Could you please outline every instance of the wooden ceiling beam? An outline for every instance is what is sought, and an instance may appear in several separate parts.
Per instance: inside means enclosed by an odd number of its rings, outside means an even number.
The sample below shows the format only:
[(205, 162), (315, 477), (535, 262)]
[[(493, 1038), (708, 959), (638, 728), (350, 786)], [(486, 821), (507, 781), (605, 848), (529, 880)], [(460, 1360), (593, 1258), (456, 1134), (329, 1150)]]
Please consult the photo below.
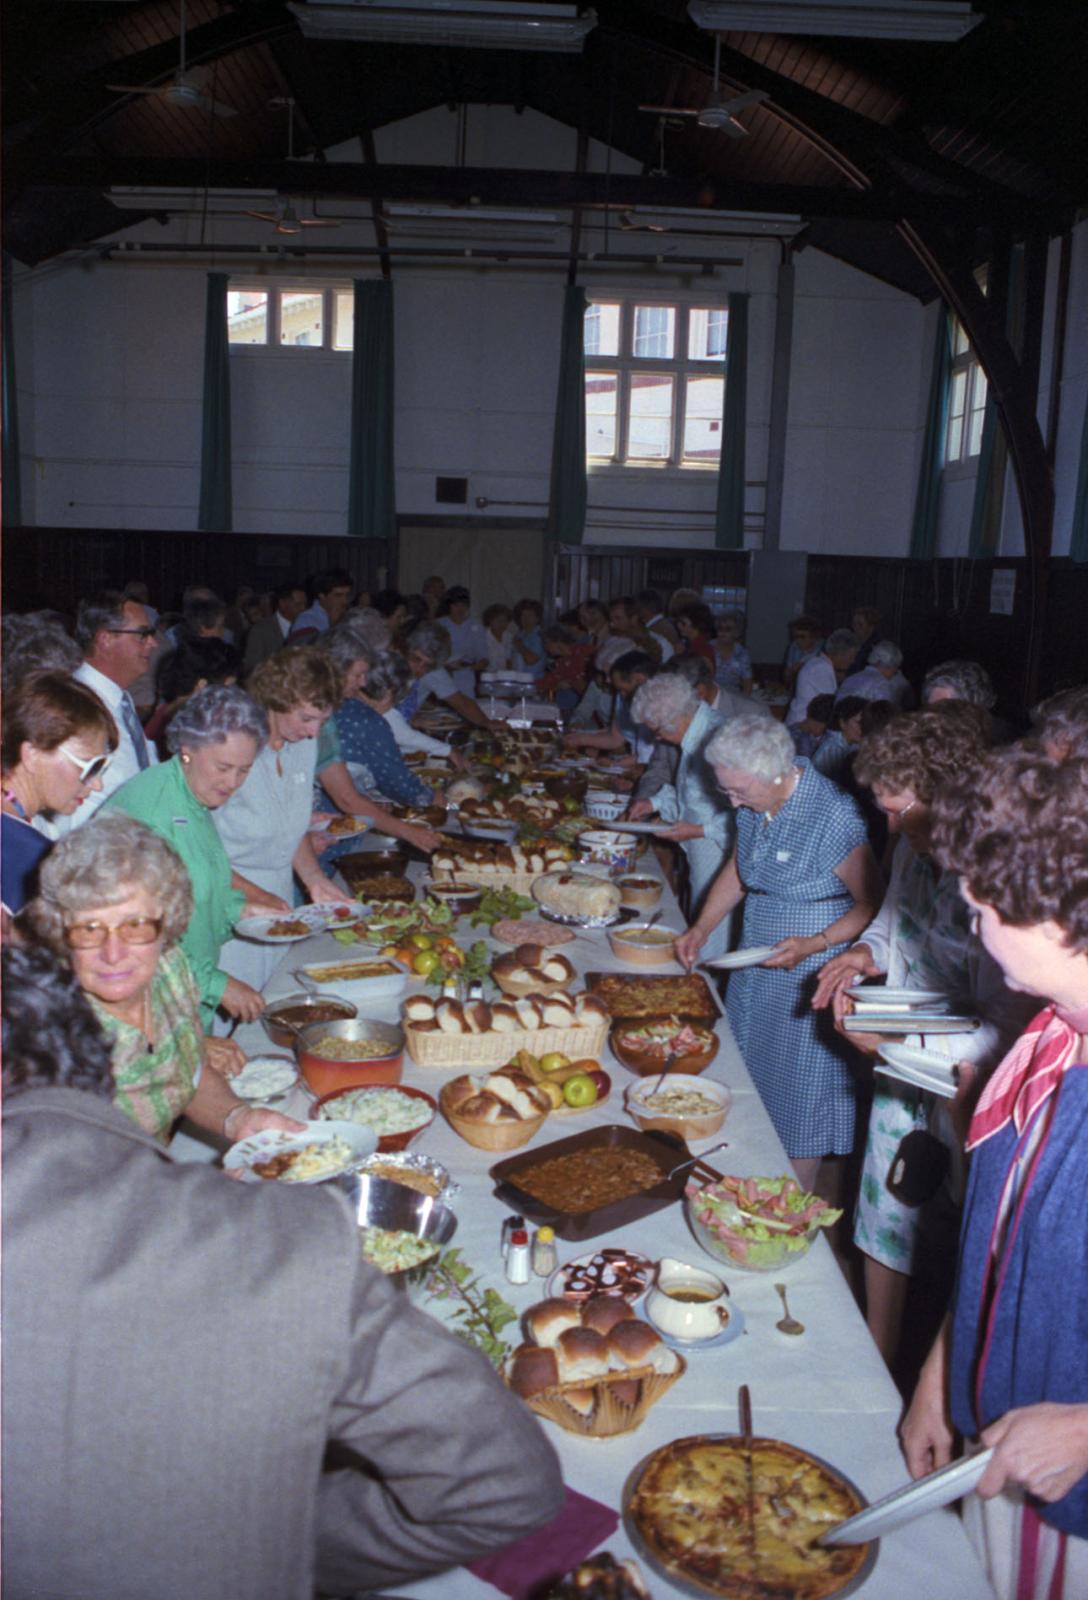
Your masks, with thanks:
[(260, 158), (251, 160), (159, 159), (113, 157), (71, 158), (30, 180), (42, 193), (71, 188), (108, 191), (111, 187), (273, 189), (281, 193), (366, 200), (377, 194), (398, 201), (567, 208), (578, 205), (627, 209), (636, 205), (663, 209), (702, 209), (709, 213), (736, 210), (897, 223), (907, 217), (931, 225), (961, 225), (993, 214), (983, 204), (973, 207), (960, 200), (856, 188), (745, 182), (711, 174), (656, 177), (652, 175), (424, 165), (290, 162)]

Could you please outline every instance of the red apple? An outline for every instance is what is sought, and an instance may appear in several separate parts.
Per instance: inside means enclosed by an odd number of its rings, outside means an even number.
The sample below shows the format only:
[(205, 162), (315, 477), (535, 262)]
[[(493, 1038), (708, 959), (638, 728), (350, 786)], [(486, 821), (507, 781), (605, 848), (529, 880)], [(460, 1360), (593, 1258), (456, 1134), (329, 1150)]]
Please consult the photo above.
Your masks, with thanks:
[(597, 1089), (598, 1100), (603, 1100), (610, 1090), (611, 1084), (610, 1076), (604, 1071), (600, 1069), (595, 1069), (587, 1074), (593, 1079)]

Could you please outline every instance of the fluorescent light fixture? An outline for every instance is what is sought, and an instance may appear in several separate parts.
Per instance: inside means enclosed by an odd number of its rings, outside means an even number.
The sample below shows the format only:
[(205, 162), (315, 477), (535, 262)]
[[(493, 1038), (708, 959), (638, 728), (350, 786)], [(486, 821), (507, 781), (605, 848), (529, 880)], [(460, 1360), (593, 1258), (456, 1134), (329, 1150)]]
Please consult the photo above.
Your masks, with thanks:
[(594, 10), (579, 11), (577, 4), (547, 4), (540, 0), (305, 0), (288, 6), (306, 35), (321, 39), (388, 41), (477, 48), (497, 48), (580, 53), (587, 35), (597, 24)]
[(159, 187), (113, 186), (106, 193), (106, 198), (120, 208), (160, 210), (178, 209), (189, 210), (202, 206), (207, 197), (209, 209), (216, 210), (223, 206), (251, 205), (260, 200), (276, 200), (278, 195), (276, 190), (243, 188), (210, 188), (205, 195), (204, 188), (190, 189)]
[(555, 226), (560, 220), (558, 213), (477, 206), (460, 207), (436, 204), (393, 203), (384, 206), (385, 215), (390, 219), (410, 219), (444, 223), (448, 221), (468, 221), (485, 225), (489, 223), (511, 223), (527, 225)]
[(770, 34), (853, 36), (876, 38), (954, 42), (974, 28), (981, 19), (964, 0), (690, 0), (688, 13), (699, 28), (714, 32), (745, 31)]

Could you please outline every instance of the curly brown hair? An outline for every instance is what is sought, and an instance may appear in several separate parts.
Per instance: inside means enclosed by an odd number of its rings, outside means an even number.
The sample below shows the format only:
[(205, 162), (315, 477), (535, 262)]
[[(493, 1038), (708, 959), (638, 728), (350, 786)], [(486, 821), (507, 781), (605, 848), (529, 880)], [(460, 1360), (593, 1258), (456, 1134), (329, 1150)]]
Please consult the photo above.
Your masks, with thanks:
[(307, 703), (319, 709), (336, 709), (343, 698), (342, 679), (328, 653), (313, 647), (297, 646), (279, 650), (257, 667), (247, 680), (246, 689), (253, 699), (267, 711), (287, 713)]
[(941, 792), (934, 805), (934, 852), (943, 866), (962, 875), (974, 900), (993, 907), (1004, 922), (1021, 928), (1052, 921), (1062, 930), (1068, 947), (1088, 953), (1088, 760), (1055, 761), (1041, 752), (1012, 746), (991, 753), (969, 777)]
[(949, 701), (926, 709), (896, 715), (882, 728), (867, 735), (859, 745), (853, 768), (855, 779), (870, 787), (878, 786), (890, 793), (911, 792), (919, 800), (929, 804), (942, 788), (975, 769), (986, 752), (985, 713), (978, 707), (967, 703)]

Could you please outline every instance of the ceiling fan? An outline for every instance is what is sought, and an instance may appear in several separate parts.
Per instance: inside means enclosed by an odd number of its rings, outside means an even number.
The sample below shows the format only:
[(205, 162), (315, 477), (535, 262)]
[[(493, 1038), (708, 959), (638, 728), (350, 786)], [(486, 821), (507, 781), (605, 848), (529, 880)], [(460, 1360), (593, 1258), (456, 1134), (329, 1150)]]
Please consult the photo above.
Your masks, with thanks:
[(714, 74), (713, 88), (707, 101), (700, 107), (669, 107), (650, 105), (640, 105), (638, 110), (668, 118), (694, 117), (698, 126), (722, 133), (731, 138), (746, 137), (749, 131), (737, 118), (736, 112), (761, 103), (769, 97), (765, 91), (756, 90), (732, 96), (719, 89), (720, 35), (715, 35)]
[[(340, 226), (336, 220), (299, 216), (290, 196), (280, 200), (273, 211), (247, 210), (244, 215), (273, 224), (275, 233), (292, 236), (297, 235), (305, 228), (334, 228)], [(288, 96), (273, 98), (269, 103), (273, 105), (286, 106), (288, 110), (288, 142), (287, 161), (291, 162), (295, 160), (294, 143), (295, 98)]]
[(186, 0), (179, 0), (179, 67), (168, 82), (157, 86), (108, 84), (107, 88), (113, 92), (149, 95), (169, 105), (187, 109), (199, 109), (221, 118), (227, 118), (239, 115), (236, 109), (204, 93), (204, 89), (212, 75), (211, 69), (204, 67), (188, 68), (186, 61)]

